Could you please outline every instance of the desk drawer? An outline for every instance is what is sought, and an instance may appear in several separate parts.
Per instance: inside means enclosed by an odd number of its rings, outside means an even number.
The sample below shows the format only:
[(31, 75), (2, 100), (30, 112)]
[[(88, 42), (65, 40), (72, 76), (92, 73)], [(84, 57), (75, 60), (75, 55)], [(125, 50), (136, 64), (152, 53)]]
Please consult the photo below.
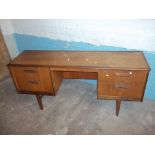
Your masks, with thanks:
[(99, 98), (119, 98), (132, 100), (133, 99), (137, 100), (141, 100), (143, 96), (145, 86), (145, 82), (147, 78), (147, 71), (139, 70), (118, 70), (108, 69), (110, 70), (105, 70), (100, 73), (99, 75), (98, 94)]
[(103, 73), (103, 79), (107, 82), (115, 81), (116, 82), (122, 81), (123, 82), (134, 82), (138, 81), (139, 82), (144, 80), (143, 77), (145, 73), (144, 72), (146, 71), (142, 71), (128, 70), (114, 70), (108, 69), (110, 70), (105, 70)]
[(53, 94), (53, 89), (51, 79), (50, 72), (48, 67), (17, 67), (11, 66), (10, 69), (12, 76), (16, 85), (16, 88), (20, 91), (36, 93), (42, 92), (43, 93), (49, 93)]
[(129, 83), (131, 82), (108, 82), (110, 83), (106, 83), (104, 84), (103, 95), (106, 97), (110, 96), (113, 97), (119, 97), (125, 99), (141, 99), (143, 92), (142, 94), (143, 90), (143, 87), (141, 83), (133, 82)]
[(18, 87), (20, 90), (21, 91), (25, 91), (36, 92), (41, 91), (39, 92), (44, 91), (45, 91), (45, 90), (42, 85), (42, 82), (39, 80), (32, 80), (21, 78), (16, 78), (17, 83)]
[(13, 72), (17, 79), (18, 78), (33, 79), (39, 80), (39, 73), (42, 72), (43, 69), (39, 68), (41, 67), (12, 67), (12, 70)]

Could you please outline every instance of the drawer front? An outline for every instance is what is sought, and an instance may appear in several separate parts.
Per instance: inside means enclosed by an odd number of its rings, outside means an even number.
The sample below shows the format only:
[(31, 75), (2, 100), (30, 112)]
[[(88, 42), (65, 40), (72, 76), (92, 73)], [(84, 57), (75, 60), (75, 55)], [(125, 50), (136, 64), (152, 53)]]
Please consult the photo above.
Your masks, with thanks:
[[(131, 100), (133, 99), (137, 100), (141, 100), (143, 96), (145, 86), (145, 82), (147, 78), (147, 71), (131, 70), (105, 70), (101, 72), (99, 76), (99, 83), (98, 87), (99, 89), (98, 94), (99, 92), (99, 98), (106, 97), (127, 99)], [(103, 85), (101, 86), (99, 86), (99, 85)]]
[(10, 67), (10, 70), (12, 74), (12, 76), (15, 82), (17, 89), (22, 92), (22, 91), (36, 93), (42, 92), (40, 93), (48, 93), (53, 94), (53, 89), (51, 79), (50, 72), (48, 67)]
[(121, 82), (119, 81), (124, 82), (128, 82), (126, 83), (131, 82), (138, 82), (143, 81), (144, 71), (127, 70), (126, 70), (106, 70), (103, 72), (103, 76), (102, 78), (107, 82), (115, 81), (116, 82)]
[(11, 69), (13, 73), (16, 77), (16, 78), (20, 78), (33, 79), (39, 80), (39, 73), (44, 69), (42, 69), (39, 67), (11, 67)]
[(113, 97), (119, 97), (123, 99), (141, 99), (143, 93), (141, 92), (143, 92), (143, 88), (141, 84), (142, 83), (137, 83), (133, 82), (129, 83), (128, 81), (128, 83), (122, 82), (111, 82), (107, 83), (104, 85), (103, 94), (106, 97), (110, 96)]

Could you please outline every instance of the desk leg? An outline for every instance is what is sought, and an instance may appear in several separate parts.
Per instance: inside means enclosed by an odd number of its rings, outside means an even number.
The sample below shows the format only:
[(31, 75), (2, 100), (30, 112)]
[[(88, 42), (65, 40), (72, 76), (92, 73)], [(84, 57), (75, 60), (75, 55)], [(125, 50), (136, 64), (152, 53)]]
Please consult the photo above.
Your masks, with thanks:
[(121, 100), (117, 99), (116, 102), (116, 116), (120, 115), (119, 114), (120, 107), (121, 103)]
[(43, 109), (42, 99), (43, 95), (36, 95), (36, 96), (38, 103), (38, 104), (40, 108), (40, 110), (44, 110)]

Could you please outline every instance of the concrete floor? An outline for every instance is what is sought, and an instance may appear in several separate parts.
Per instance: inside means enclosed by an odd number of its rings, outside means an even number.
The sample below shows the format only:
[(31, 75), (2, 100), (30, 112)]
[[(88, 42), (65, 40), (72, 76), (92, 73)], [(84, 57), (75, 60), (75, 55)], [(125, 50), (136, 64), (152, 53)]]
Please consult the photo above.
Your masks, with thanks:
[(44, 107), (43, 111), (39, 110), (35, 97), (31, 95), (27, 95), (17, 94), (15, 88), (11, 79), (7, 78), (0, 82), (0, 134), (67, 134), (71, 135), (88, 134), (141, 134), (155, 134), (155, 101), (145, 100), (144, 99), (143, 103), (139, 102), (131, 102), (123, 101), (120, 112), (119, 117), (115, 117), (115, 102), (106, 100), (96, 100), (96, 90), (95, 86), (78, 80), (64, 80), (56, 97), (48, 96), (43, 96)]

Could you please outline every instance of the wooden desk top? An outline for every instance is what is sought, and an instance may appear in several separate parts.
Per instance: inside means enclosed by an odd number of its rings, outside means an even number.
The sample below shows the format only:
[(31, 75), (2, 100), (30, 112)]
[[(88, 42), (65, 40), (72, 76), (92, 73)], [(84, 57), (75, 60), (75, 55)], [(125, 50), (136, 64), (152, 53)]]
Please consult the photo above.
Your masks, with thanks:
[(82, 67), (101, 68), (107, 68), (136, 69), (144, 69), (149, 70), (149, 67), (142, 52), (138, 51), (123, 51), (119, 52), (113, 51), (47, 51), (31, 50), (27, 50), (22, 53), (17, 57), (13, 60), (11, 61), (9, 65), (17, 65), (26, 66), (24, 65), (33, 66), (53, 66), (60, 67), (58, 66), (65, 67)]

